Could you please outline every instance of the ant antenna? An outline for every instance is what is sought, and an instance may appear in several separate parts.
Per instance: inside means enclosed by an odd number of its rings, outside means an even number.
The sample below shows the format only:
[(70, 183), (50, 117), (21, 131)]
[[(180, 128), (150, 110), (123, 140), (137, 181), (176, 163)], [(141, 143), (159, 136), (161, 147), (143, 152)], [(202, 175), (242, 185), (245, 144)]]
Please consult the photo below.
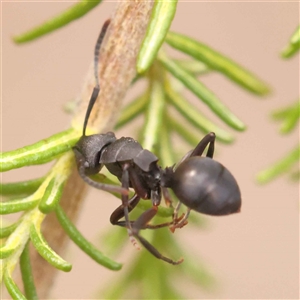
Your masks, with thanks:
[(110, 23), (110, 19), (109, 19), (104, 23), (98, 38), (97, 41), (94, 52), (94, 73), (96, 84), (93, 90), (89, 103), (86, 113), (83, 127), (83, 131), (82, 135), (85, 136), (86, 130), (87, 125), (90, 114), (97, 98), (100, 91), (100, 87), (98, 71), (98, 65), (100, 48), (106, 32), (108, 27)]

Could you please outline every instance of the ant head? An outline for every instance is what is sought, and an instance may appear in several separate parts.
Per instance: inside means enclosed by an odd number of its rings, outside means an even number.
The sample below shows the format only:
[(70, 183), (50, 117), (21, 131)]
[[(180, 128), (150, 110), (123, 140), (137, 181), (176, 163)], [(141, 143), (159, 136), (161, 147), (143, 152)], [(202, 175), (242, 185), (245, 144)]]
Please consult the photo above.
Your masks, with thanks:
[(102, 151), (106, 146), (110, 144), (116, 140), (114, 133), (110, 132), (104, 134), (97, 134), (89, 136), (82, 136), (75, 146), (73, 148), (75, 155), (77, 164), (79, 169), (83, 167), (85, 175), (91, 175), (96, 174), (101, 170), (101, 165), (99, 162), (100, 156)]
[(241, 203), (241, 196), (239, 188), (235, 179), (231, 173), (221, 164), (211, 158), (195, 156), (184, 160), (176, 169), (173, 174), (169, 169), (165, 174), (168, 185), (174, 192), (180, 201), (188, 207), (198, 212), (210, 215), (225, 215), (238, 212), (240, 211)]

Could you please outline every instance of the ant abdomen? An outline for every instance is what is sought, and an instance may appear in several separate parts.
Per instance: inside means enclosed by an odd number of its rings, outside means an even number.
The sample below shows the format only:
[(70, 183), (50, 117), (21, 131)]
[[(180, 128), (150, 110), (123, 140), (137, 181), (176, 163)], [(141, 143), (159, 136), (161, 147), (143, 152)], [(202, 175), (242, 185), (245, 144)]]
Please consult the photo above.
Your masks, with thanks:
[(170, 187), (181, 202), (189, 208), (201, 213), (211, 215), (225, 215), (241, 211), (240, 210), (241, 204), (241, 194), (237, 182), (230, 172), (220, 163), (210, 158), (206, 157), (195, 156), (185, 160), (178, 166), (174, 172), (170, 183)]

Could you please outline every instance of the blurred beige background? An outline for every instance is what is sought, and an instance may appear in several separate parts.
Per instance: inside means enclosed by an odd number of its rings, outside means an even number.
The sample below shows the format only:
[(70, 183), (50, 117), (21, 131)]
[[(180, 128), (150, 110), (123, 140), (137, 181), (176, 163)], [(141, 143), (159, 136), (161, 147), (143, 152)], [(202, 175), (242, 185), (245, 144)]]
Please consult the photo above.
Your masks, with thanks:
[[(229, 168), (239, 182), (243, 197), (242, 213), (233, 216), (209, 219), (208, 230), (198, 230), (192, 226), (176, 233), (178, 239), (194, 252), (195, 260), (200, 257), (215, 275), (219, 282), (218, 290), (208, 293), (187, 284), (186, 296), (192, 299), (299, 299), (299, 186), (282, 177), (265, 186), (258, 186), (253, 179), (257, 172), (282, 157), (299, 142), (297, 132), (282, 138), (278, 133), (279, 126), (269, 120), (270, 112), (295, 100), (299, 94), (299, 55), (287, 61), (279, 59), (279, 52), (285, 45), (299, 22), (299, 2), (219, 2), (185, 1), (181, 0), (172, 26), (173, 30), (193, 36), (232, 58), (252, 71), (269, 83), (273, 90), (272, 94), (262, 100), (242, 90), (218, 74), (206, 76), (202, 80), (248, 125), (248, 130), (241, 134), (236, 134), (237, 140), (233, 146), (222, 146), (217, 144), (217, 159)], [(105, 2), (82, 19), (55, 33), (27, 45), (17, 46), (12, 43), (10, 37), (14, 34), (20, 33), (65, 9), (70, 4), (57, 1), (32, 3), (21, 1), (17, 3), (2, 2), (2, 67), (2, 106), (1, 110), (2, 124), (2, 151), (12, 150), (37, 141), (60, 131), (68, 126), (70, 117), (62, 110), (63, 105), (78, 94), (92, 58), (93, 48), (103, 21), (109, 17), (117, 2)], [(95, 263), (72, 244), (63, 256), (74, 265), (70, 274), (60, 272), (50, 298), (58, 299), (86, 299), (94, 297), (99, 289), (121, 275), (105, 269)], [(99, 232), (104, 232), (110, 228), (109, 215), (118, 204), (118, 199), (106, 198), (106, 194), (91, 189), (80, 216), (78, 227), (89, 239), (97, 243)], [(34, 178), (46, 173), (48, 166), (40, 166), (10, 172), (3, 175), (4, 181)], [(127, 256), (132, 257), (136, 250), (128, 243)], [(128, 128), (124, 128), (118, 135), (132, 135)], [(173, 145), (181, 150), (189, 150), (183, 145)], [(126, 263), (125, 256), (117, 259)], [(199, 107), (203, 107), (198, 100), (194, 102)]]

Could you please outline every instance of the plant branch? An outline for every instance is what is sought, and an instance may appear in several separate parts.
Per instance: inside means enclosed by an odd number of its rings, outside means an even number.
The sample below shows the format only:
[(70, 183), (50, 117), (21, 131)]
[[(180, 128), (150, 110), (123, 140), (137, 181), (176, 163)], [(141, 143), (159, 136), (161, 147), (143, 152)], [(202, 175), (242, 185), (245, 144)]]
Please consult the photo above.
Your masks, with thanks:
[[(117, 117), (122, 99), (136, 74), (136, 60), (140, 46), (145, 34), (151, 11), (153, 5), (153, 1), (138, 1), (124, 0), (119, 2), (113, 15), (112, 20), (101, 49), (99, 64), (99, 75), (101, 87), (101, 91), (90, 118), (89, 127), (90, 131), (99, 132), (112, 129)], [(82, 201), (85, 194), (85, 185), (79, 176), (76, 169), (74, 170), (65, 187), (61, 201), (61, 205), (71, 221), (75, 224)], [(31, 251), (32, 268), (35, 279), (36, 288), (39, 294), (39, 298), (46, 299), (54, 279), (57, 270), (47, 262), (35, 251)], [(62, 253), (66, 246), (67, 236), (57, 221), (54, 213), (50, 213), (46, 218), (43, 224), (43, 233), (48, 243), (58, 254)], [(95, 83), (92, 66), (91, 66), (81, 94), (78, 102), (78, 106), (71, 124), (76, 130), (81, 131), (85, 112)], [(17, 281), (19, 286), (21, 281), (19, 277)]]

